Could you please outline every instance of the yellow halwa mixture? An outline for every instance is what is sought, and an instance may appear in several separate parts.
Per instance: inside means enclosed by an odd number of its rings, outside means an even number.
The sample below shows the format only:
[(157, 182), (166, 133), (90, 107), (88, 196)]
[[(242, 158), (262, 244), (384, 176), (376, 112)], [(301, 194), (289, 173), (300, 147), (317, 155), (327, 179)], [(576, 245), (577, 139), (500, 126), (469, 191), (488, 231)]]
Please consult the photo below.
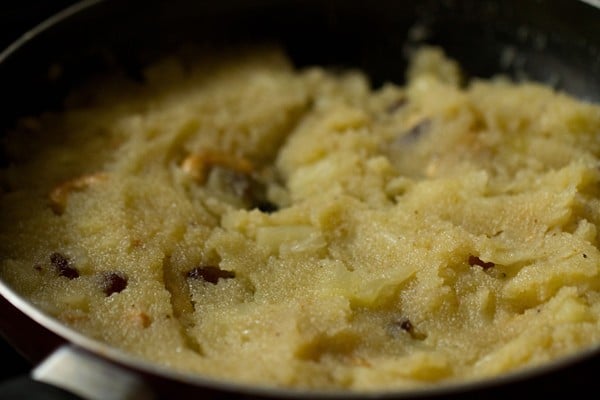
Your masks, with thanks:
[(226, 380), (282, 387), (365, 390), (414, 388), (435, 383), (479, 379), (543, 363), (600, 343), (600, 108), (535, 83), (514, 83), (502, 78), (464, 82), (458, 65), (437, 48), (424, 48), (413, 57), (405, 85), (386, 84), (375, 90), (361, 71), (333, 72), (323, 68), (296, 68), (278, 49), (263, 48), (223, 54), (196, 63), (171, 57), (146, 69), (143, 83), (121, 80), (99, 82), (70, 96), (67, 111), (23, 119), (4, 142), (8, 161), (0, 174), (0, 276), (39, 308), (85, 334), (153, 362), (178, 370)]

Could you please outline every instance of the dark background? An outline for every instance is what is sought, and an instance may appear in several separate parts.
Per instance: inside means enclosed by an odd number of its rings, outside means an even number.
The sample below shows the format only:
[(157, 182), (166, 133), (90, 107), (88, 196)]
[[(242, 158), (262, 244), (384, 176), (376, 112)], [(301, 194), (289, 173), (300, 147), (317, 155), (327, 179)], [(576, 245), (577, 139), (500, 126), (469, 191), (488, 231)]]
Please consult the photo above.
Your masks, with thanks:
[(17, 1), (0, 1), (0, 48), (3, 49), (29, 29), (33, 27), (55, 13), (67, 7), (75, 2), (75, 0), (21, 0)]
[[(75, 2), (74, 0), (22, 0), (18, 1), (0, 1), (0, 48), (3, 50), (24, 33), (53, 14)], [(31, 365), (18, 353), (0, 335), (0, 376), (2, 380), (29, 372)]]

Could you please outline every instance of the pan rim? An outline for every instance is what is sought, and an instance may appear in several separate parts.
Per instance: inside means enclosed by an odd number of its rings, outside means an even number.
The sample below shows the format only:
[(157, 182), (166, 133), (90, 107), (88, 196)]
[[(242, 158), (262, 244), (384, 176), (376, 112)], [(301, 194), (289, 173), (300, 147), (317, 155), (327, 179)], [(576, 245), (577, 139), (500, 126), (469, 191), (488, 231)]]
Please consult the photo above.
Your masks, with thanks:
[[(181, 372), (123, 351), (117, 347), (90, 337), (70, 327), (44, 311), (16, 292), (11, 286), (0, 277), (0, 295), (27, 317), (65, 340), (68, 345), (73, 345), (101, 359), (124, 367), (136, 374), (142, 373), (170, 380), (202, 389), (216, 390), (237, 395), (257, 395), (271, 398), (304, 399), (362, 399), (367, 398), (390, 399), (417, 398), (433, 396), (458, 394), (520, 382), (566, 368), (586, 359), (600, 356), (600, 344), (576, 352), (544, 364), (526, 367), (496, 376), (472, 379), (467, 381), (451, 381), (404, 389), (389, 389), (364, 391), (341, 389), (326, 390), (301, 388), (287, 388), (225, 380), (192, 373)], [(80, 0), (43, 21), (24, 33), (0, 52), (0, 65), (29, 42), (59, 23), (78, 13), (89, 9), (108, 0)], [(600, 9), (600, 0), (579, 0), (579, 1)]]

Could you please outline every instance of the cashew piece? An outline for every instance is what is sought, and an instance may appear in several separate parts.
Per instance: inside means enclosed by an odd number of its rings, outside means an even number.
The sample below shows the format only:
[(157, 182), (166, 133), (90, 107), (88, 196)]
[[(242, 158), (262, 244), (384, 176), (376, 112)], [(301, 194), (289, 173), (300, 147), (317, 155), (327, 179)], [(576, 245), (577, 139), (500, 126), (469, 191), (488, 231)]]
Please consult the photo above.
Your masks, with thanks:
[(106, 181), (109, 176), (105, 173), (99, 172), (101, 173), (96, 173), (82, 176), (66, 181), (53, 188), (49, 195), (51, 210), (57, 215), (62, 215), (66, 207), (68, 199), (71, 193), (75, 191), (81, 191), (92, 185)]

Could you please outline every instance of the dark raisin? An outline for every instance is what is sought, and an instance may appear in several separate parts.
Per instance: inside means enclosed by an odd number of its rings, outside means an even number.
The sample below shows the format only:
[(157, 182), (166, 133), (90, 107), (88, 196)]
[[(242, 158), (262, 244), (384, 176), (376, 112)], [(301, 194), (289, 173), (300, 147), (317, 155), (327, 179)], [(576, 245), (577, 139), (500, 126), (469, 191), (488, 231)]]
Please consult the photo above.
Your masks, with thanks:
[(431, 120), (425, 119), (418, 123), (406, 132), (403, 136), (403, 140), (414, 141), (418, 139), (431, 128)]
[(408, 318), (404, 318), (394, 322), (394, 325), (399, 328), (406, 332), (410, 335), (412, 339), (419, 340), (424, 340), (427, 336), (423, 333), (419, 332)]
[(409, 145), (416, 143), (420, 138), (430, 130), (432, 123), (430, 119), (424, 119), (418, 123), (407, 130), (399, 133), (391, 143), (392, 148), (404, 148)]
[(414, 331), (414, 327), (410, 321), (411, 320), (405, 319), (398, 322), (401, 329), (410, 333), (410, 332)]
[(397, 111), (403, 107), (409, 102), (406, 98), (402, 97), (395, 100), (386, 107), (386, 113), (391, 114), (395, 113)]
[(583, 253), (583, 258), (587, 258), (588, 257), (587, 254)]
[(128, 277), (120, 272), (107, 272), (102, 275), (101, 287), (106, 296), (109, 296), (115, 293), (119, 293), (124, 290), (127, 286), (128, 282)]
[(56, 269), (59, 275), (59, 276), (63, 276), (69, 279), (74, 279), (79, 277), (79, 273), (77, 269), (71, 266), (68, 259), (60, 253), (56, 252), (50, 255), (50, 259), (51, 263)]
[(484, 270), (490, 269), (491, 268), (495, 266), (495, 263), (491, 262), (486, 262), (482, 260), (478, 257), (476, 256), (470, 255), (468, 260), (468, 264), (471, 266), (475, 266), (476, 265), (480, 267)]
[(266, 213), (270, 213), (275, 212), (278, 210), (278, 206), (275, 204), (271, 202), (267, 201), (261, 201), (263, 202), (259, 202), (256, 206), (256, 208), (262, 212)]
[(63, 255), (59, 253), (55, 252), (50, 255), (50, 260), (52, 264), (53, 265), (58, 268), (64, 268), (68, 266), (68, 259)]
[(235, 273), (232, 271), (223, 270), (218, 267), (214, 266), (200, 266), (188, 271), (186, 277), (194, 279), (199, 279), (208, 282), (212, 284), (217, 284), (220, 279), (230, 279), (235, 277)]

